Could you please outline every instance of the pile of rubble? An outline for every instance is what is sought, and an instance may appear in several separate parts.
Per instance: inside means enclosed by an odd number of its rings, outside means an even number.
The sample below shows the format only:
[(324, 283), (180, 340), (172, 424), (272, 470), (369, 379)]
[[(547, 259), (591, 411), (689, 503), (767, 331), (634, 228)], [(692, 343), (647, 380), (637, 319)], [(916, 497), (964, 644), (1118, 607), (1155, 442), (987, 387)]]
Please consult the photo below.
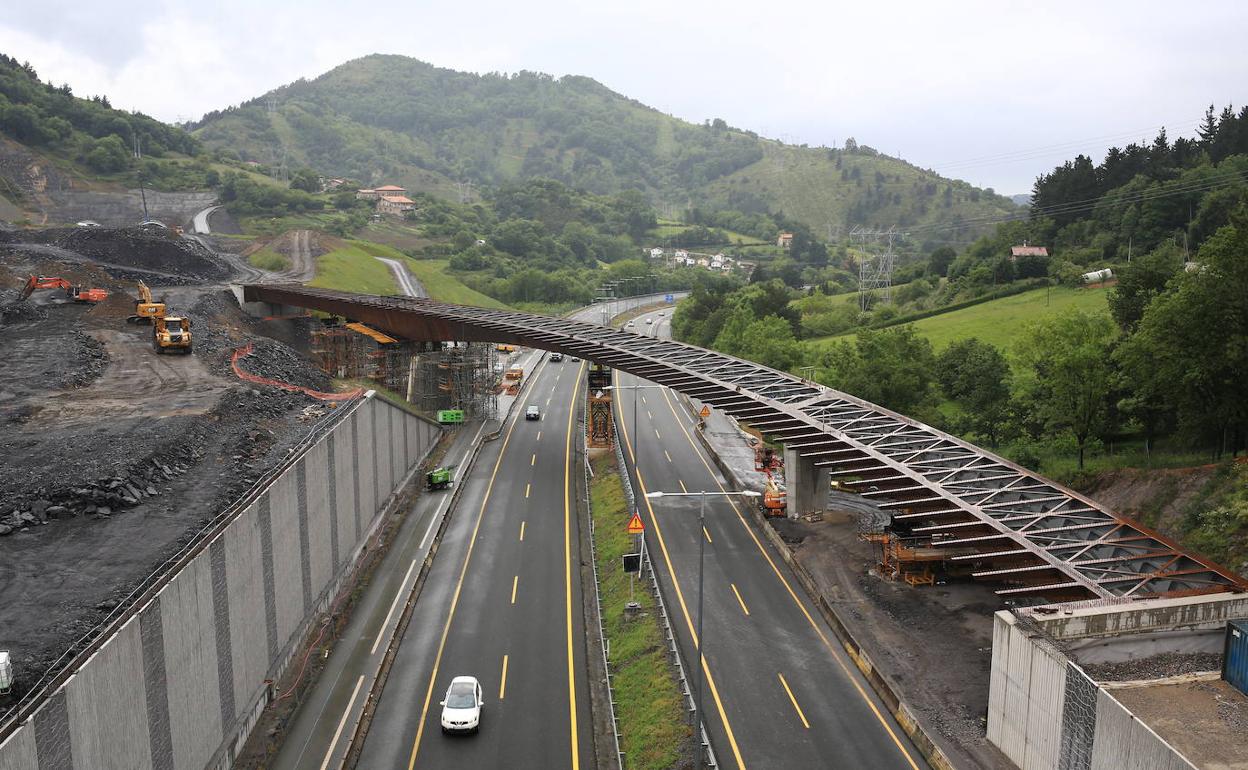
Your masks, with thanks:
[(137, 506), (146, 498), (159, 496), (161, 492), (156, 485), (165, 483), (187, 472), (187, 466), (177, 463), (168, 466), (154, 459), (128, 471), (127, 475), (104, 479), (79, 487), (74, 487), (60, 491), (48, 499), (40, 498), (22, 504), (0, 519), (0, 536), (34, 526), (47, 524), (49, 520), (84, 515), (99, 519), (108, 517), (124, 508)]
[(77, 330), (71, 330), (70, 337), (71, 356), (76, 366), (64, 371), (58, 384), (60, 388), (71, 389), (86, 387), (102, 375), (110, 359), (103, 343), (94, 337)]
[[(136, 228), (54, 228), (43, 230), (0, 232), (0, 244), (7, 244), (19, 251), (23, 245), (50, 247), (38, 251), (59, 258), (69, 258), (75, 254), (88, 255), (91, 260), (113, 266), (160, 273), (168, 278), (163, 283), (217, 282), (229, 279), (233, 273), (230, 267), (211, 252), (195, 241), (164, 232), (153, 232)], [(120, 275), (113, 269), (114, 277), (129, 277)]]
[(1176, 653), (1168, 652), (1122, 662), (1098, 664), (1086, 664), (1082, 666), (1088, 675), (1097, 681), (1129, 681), (1158, 679), (1192, 673), (1220, 670), (1222, 663), (1222, 655), (1218, 653)]

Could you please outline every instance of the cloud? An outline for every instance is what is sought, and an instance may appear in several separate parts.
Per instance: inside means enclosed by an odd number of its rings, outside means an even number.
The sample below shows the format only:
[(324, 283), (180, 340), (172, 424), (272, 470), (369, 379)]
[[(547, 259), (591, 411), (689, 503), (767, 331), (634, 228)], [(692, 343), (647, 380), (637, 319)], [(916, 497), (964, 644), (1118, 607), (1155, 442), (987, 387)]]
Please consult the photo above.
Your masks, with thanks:
[[(162, 0), (97, 3), (51, 0), (20, 5), (0, 20), (0, 51), (31, 61), (46, 79), (70, 83), (79, 94), (106, 93), (116, 105), (175, 121), (244, 101), (300, 77), (313, 77), (347, 60), (376, 52), (410, 55), (440, 66), (477, 72), (532, 70), (590, 76), (621, 93), (693, 122), (721, 116), (731, 124), (807, 144), (841, 143), (848, 135), (879, 149), (1005, 192), (1027, 191), (1035, 176), (1078, 151), (1100, 154), (1114, 137), (1138, 129), (1145, 141), (1157, 125), (1188, 132), (1209, 102), (1240, 104), (1248, 97), (1248, 59), (1239, 38), (1248, 24), (1248, 4), (1227, 0), (1198, 4), (1180, 15), (1158, 0), (1002, 4), (994, 0), (929, 3), (889, 0), (854, 5), (775, 0), (766, 4), (736, 0), (636, 0), (630, 3), (583, 3), (567, 0), (360, 5), (321, 0), (272, 2)], [(1049, 155), (1018, 151), (1062, 144)]]

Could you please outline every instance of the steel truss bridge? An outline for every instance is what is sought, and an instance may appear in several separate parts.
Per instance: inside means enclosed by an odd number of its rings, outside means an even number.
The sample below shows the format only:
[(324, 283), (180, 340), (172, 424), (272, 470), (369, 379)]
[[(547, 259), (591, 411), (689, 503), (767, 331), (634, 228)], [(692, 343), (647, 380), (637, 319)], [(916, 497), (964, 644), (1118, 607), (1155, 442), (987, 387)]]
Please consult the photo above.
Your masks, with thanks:
[(251, 285), (244, 287), (244, 300), (314, 309), (357, 320), (411, 340), (454, 340), (518, 344), (583, 357), (658, 383), (715, 406), (780, 443), (814, 469), (828, 473), (845, 488), (878, 503), (904, 529), (950, 551), (949, 562), (963, 564), (975, 578), (1004, 584), (996, 593), (1005, 596), (1044, 596), (1051, 599), (1111, 599), (1245, 590), (1248, 581), (1226, 569), (1180, 549), (1174, 542), (1072, 491), (982, 449), (909, 418), (854, 397), (757, 364), (689, 345), (562, 318), (434, 302), (430, 300), (364, 295), (292, 285)]

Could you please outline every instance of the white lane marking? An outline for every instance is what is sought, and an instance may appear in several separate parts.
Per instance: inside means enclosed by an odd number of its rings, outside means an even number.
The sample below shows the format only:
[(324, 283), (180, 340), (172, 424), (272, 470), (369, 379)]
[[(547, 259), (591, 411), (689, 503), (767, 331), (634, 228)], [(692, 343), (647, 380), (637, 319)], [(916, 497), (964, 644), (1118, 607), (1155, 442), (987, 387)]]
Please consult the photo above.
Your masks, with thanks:
[(388, 612), (386, 617), (370, 650), (370, 656), (375, 654), (400, 600), (406, 594), (406, 584), (417, 564), (417, 560), (412, 560), (408, 570), (402, 581)]
[(324, 759), (319, 770), (326, 770), (329, 765), (337, 742), (340, 737), (346, 722), (352, 710), (355, 701), (365, 678), (364, 675), (360, 675), (354, 688), (353, 692), (342, 717), (338, 724)]

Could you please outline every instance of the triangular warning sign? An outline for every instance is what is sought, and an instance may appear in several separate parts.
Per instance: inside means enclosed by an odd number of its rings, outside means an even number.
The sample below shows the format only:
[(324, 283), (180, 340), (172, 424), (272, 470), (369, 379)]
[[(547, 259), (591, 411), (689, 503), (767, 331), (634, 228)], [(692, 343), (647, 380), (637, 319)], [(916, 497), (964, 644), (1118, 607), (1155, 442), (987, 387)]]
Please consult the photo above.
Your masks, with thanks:
[(627, 528), (628, 534), (641, 534), (644, 530), (644, 525), (638, 513), (634, 512), (628, 523)]
[(709, 405), (704, 404), (700, 412), (700, 417), (706, 417), (710, 416), (711, 412)]

